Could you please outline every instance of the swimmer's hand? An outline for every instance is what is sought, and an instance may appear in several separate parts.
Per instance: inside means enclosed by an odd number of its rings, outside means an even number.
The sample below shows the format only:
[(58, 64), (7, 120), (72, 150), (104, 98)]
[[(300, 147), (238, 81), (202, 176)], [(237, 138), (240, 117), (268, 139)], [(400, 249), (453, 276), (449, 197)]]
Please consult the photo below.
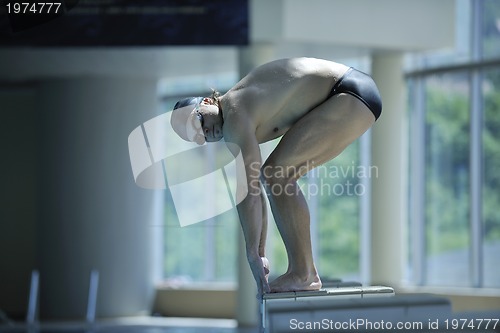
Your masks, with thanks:
[(247, 258), (253, 275), (257, 285), (257, 297), (259, 300), (263, 298), (263, 293), (269, 293), (270, 289), (267, 278), (269, 273), (269, 263), (267, 258), (256, 257), (252, 258)]

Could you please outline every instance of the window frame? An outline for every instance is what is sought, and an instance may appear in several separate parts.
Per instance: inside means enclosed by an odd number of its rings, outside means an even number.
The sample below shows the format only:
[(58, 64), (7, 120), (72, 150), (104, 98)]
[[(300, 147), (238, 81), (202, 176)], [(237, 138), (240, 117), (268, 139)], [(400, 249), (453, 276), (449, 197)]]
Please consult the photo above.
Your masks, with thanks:
[(484, 288), (484, 269), (482, 205), (483, 177), (482, 171), (484, 166), (482, 141), (484, 109), (482, 92), (483, 72), (491, 68), (500, 69), (500, 57), (484, 59), (482, 53), (483, 36), (482, 31), (483, 19), (482, 15), (484, 2), (476, 0), (471, 0), (471, 28), (470, 58), (467, 62), (447, 64), (434, 67), (417, 69), (406, 73), (407, 84), (412, 87), (409, 104), (410, 109), (409, 120), (411, 124), (410, 138), (411, 148), (409, 154), (411, 169), (408, 171), (411, 185), (408, 191), (409, 209), (408, 213), (411, 235), (408, 240), (410, 251), (408, 268), (411, 276), (410, 285), (417, 286), (436, 287), (426, 283), (426, 244), (425, 189), (425, 158), (426, 154), (425, 137), (426, 112), (425, 107), (425, 80), (431, 76), (459, 72), (466, 72), (469, 76), (470, 89), (469, 94), (469, 131), (470, 135), (469, 150), (470, 207), (469, 224), (470, 240), (469, 244), (470, 288)]

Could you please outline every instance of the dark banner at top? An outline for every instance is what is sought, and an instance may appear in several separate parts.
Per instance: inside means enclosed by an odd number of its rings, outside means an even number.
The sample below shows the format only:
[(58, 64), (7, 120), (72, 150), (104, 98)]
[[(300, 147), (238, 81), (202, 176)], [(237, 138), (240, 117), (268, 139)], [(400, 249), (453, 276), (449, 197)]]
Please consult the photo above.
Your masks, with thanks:
[(193, 45), (248, 45), (249, 28), (248, 0), (72, 0), (63, 0), (56, 2), (28, 1), (0, 1), (0, 46), (140, 46)]

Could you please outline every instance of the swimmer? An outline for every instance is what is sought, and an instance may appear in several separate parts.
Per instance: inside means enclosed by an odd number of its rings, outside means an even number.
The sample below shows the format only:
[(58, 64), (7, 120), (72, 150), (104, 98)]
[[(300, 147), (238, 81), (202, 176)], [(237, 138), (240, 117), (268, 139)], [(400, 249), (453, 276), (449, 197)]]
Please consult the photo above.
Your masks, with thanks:
[[(343, 150), (372, 126), (381, 114), (382, 105), (379, 92), (371, 77), (355, 69), (339, 63), (313, 58), (294, 58), (277, 60), (256, 68), (223, 95), (216, 93), (209, 97), (195, 97), (183, 99), (176, 104), (171, 118), (172, 126), (179, 136), (186, 140), (200, 144), (222, 140), (233, 143), (241, 149), (246, 172), (249, 193), (242, 202), (236, 205), (245, 241), (247, 259), (257, 286), (259, 298), (263, 293), (314, 290), (318, 290), (323, 286), (313, 259), (310, 232), (310, 218), (307, 203), (297, 183), (298, 179), (314, 168), (338, 156)], [(268, 282), (270, 267), (265, 252), (267, 229), (266, 192), (279, 231), (287, 251), (288, 265), (287, 271), (272, 282)], [(259, 144), (278, 138), (282, 139), (266, 161), (262, 161)], [(194, 109), (190, 114), (190, 126), (186, 126), (186, 115), (176, 114), (176, 110), (193, 104)], [(266, 190), (260, 192), (260, 184)]]

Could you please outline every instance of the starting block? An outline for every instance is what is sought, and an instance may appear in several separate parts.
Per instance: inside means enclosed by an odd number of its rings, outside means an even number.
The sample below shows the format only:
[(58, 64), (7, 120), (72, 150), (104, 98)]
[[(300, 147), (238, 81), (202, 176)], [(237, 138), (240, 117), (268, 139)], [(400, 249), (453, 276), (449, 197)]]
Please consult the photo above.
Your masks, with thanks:
[(359, 300), (370, 298), (385, 298), (395, 296), (394, 289), (390, 287), (380, 286), (373, 286), (365, 287), (354, 284), (351, 286), (341, 283), (336, 287), (323, 288), (317, 291), (304, 291), (264, 294), (261, 305), (262, 325), (264, 332), (281, 332), (280, 326), (283, 332), (290, 330), (290, 325), (295, 320), (299, 322), (306, 322), (316, 320), (322, 320), (331, 317), (332, 309), (337, 308), (341, 302), (343, 306), (349, 305), (344, 301)]

